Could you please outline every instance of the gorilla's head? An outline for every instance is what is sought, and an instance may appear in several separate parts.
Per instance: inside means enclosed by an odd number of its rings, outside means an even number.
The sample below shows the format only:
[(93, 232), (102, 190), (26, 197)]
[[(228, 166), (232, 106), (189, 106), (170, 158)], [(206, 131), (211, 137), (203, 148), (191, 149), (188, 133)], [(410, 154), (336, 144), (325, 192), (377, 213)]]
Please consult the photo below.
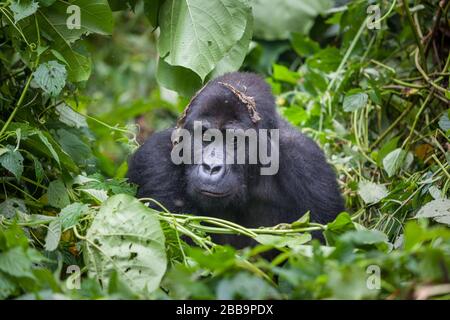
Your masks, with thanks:
[[(260, 173), (261, 164), (257, 153), (258, 145), (261, 141), (260, 129), (274, 129), (276, 117), (272, 101), (265, 101), (260, 103), (253, 97), (251, 92), (246, 92), (245, 84), (238, 87), (229, 85), (225, 82), (213, 81), (201, 90), (192, 100), (179, 124), (190, 136), (191, 163), (184, 163), (187, 193), (191, 200), (206, 211), (211, 210), (240, 209), (246, 203), (251, 185)], [(266, 141), (270, 140), (269, 136)]]

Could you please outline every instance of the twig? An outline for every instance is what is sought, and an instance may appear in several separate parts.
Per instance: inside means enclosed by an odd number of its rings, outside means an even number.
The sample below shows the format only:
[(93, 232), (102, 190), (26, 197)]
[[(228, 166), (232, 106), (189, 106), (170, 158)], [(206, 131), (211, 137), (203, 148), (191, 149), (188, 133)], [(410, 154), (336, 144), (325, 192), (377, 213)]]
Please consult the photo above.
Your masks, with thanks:
[(410, 11), (407, 0), (402, 0), (403, 7), (414, 35), (417, 44), (421, 59), (423, 65), (425, 70), (427, 70), (426, 62), (422, 40), (420, 36), (420, 33), (419, 28), (413, 18)]

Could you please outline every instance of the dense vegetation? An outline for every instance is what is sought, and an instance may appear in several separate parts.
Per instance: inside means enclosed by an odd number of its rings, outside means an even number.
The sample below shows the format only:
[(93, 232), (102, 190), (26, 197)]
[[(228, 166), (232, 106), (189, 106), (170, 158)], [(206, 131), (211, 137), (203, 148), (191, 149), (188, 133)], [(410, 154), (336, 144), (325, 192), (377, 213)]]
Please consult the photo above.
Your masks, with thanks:
[[(143, 0), (116, 1), (96, 0), (2, 0), (0, 10), (0, 298), (279, 298), (374, 298), (389, 299), (450, 297), (450, 164), (450, 55), (449, 0), (353, 1), (339, 7), (330, 0), (252, 0)], [(126, 182), (127, 158), (150, 132), (172, 125), (195, 90), (215, 76), (238, 68), (262, 73), (273, 88), (279, 113), (321, 145), (336, 168), (348, 210), (327, 226), (309, 222), (308, 213), (294, 223), (251, 230), (219, 219), (171, 214), (162, 207), (159, 212), (144, 205), (153, 199), (135, 199), (136, 188)], [(238, 233), (255, 238), (261, 245), (239, 251), (212, 243), (208, 235), (215, 232)], [(260, 253), (275, 247), (280, 253), (272, 262), (260, 257)], [(323, 230), (327, 245), (311, 240), (310, 231)], [(72, 3), (81, 8), (79, 22), (74, 14)], [(376, 15), (367, 7), (376, 4), (382, 15)], [(185, 244), (183, 236), (191, 238), (196, 246)]]

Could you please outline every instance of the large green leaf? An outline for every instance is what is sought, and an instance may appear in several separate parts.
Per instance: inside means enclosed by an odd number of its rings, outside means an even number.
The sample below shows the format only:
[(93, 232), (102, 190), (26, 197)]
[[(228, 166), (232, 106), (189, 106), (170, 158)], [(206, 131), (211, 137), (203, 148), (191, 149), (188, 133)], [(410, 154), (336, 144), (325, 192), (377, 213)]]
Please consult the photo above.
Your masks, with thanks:
[(179, 66), (172, 66), (164, 61), (162, 58), (158, 62), (157, 72), (156, 76), (158, 81), (162, 86), (171, 90), (177, 91), (181, 95), (187, 97), (191, 96), (201, 87), (202, 83), (201, 79), (196, 73), (189, 69)]
[[(60, 56), (66, 64), (68, 75), (68, 79), (73, 82), (85, 81), (89, 78), (90, 72), (90, 59), (77, 51), (78, 49), (73, 44), (74, 41), (79, 39), (82, 35), (91, 33), (106, 34), (111, 34), (113, 25), (112, 14), (108, 4), (107, 0), (76, 0), (70, 3), (62, 1), (58, 1), (48, 7), (39, 9), (37, 13), (40, 28), (46, 32), (42, 35), (52, 42), (52, 48), (58, 52), (57, 57)], [(72, 11), (68, 15), (67, 10), (70, 5), (77, 5), (80, 9), (80, 28), (75, 28), (69, 29), (67, 23)], [(36, 33), (32, 22), (30, 26), (29, 34), (34, 36)]]
[(243, 62), (245, 58), (248, 51), (253, 32), (253, 20), (251, 12), (249, 12), (247, 24), (244, 33), (242, 37), (231, 49), (225, 56), (222, 60), (220, 60), (212, 72), (208, 76), (209, 79), (213, 79), (225, 73), (235, 71), (239, 69)]
[(194, 71), (203, 81), (206, 77), (236, 44), (243, 37), (249, 16), (250, 8), (246, 1), (234, 0), (211, 0), (207, 1), (197, 0), (166, 0), (160, 9), (159, 18), (161, 32), (158, 47), (160, 55), (168, 65), (181, 66)]
[(152, 210), (130, 195), (119, 194), (112, 197), (103, 203), (91, 226), (86, 235), (87, 239), (85, 254), (90, 274), (98, 279), (104, 287), (108, 286), (110, 276), (113, 269), (117, 271), (121, 279), (125, 281), (131, 289), (141, 292), (148, 293), (158, 288), (161, 279), (165, 272), (167, 261), (165, 249), (165, 239), (158, 219), (152, 214)]
[[(113, 20), (112, 13), (107, 0), (75, 0), (70, 2), (62, 1), (58, 1), (49, 7), (43, 9), (39, 9), (39, 12), (44, 19), (51, 23), (52, 27), (59, 37), (68, 42), (72, 42), (79, 39), (83, 35), (93, 33), (108, 35), (112, 33), (113, 27)], [(80, 17), (79, 21), (81, 25), (72, 27), (68, 22), (75, 22), (70, 19), (72, 14), (77, 14), (76, 11), (67, 10), (71, 6), (78, 6)]]
[(257, 38), (261, 38), (267, 40), (277, 40), (288, 39), (291, 32), (295, 32), (307, 34), (311, 28), (317, 15), (322, 13), (333, 6), (333, 0), (253, 0), (252, 3), (255, 20), (254, 34)]

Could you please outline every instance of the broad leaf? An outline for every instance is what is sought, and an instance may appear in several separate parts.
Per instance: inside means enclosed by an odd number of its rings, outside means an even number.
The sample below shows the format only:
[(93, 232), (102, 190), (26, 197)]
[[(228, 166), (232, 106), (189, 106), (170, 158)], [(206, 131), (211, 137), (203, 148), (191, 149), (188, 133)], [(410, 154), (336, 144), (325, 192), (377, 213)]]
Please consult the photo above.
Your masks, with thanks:
[(139, 292), (151, 292), (158, 288), (161, 279), (165, 272), (167, 261), (165, 249), (165, 239), (158, 219), (152, 214), (152, 210), (133, 197), (126, 195), (116, 195), (104, 202), (86, 235), (87, 239), (85, 253), (90, 274), (98, 279), (104, 287), (108, 286), (109, 278), (113, 270), (117, 271), (121, 279), (125, 281), (130, 288)]
[(225, 56), (222, 60), (220, 60), (212, 72), (208, 76), (209, 79), (213, 79), (228, 72), (236, 71), (240, 68), (245, 58), (249, 48), (250, 42), (252, 38), (253, 24), (253, 19), (251, 13), (249, 11), (247, 24), (244, 33), (242, 37), (230, 50)]
[(16, 150), (12, 146), (8, 145), (7, 147), (8, 151), (4, 153), (0, 156), (0, 164), (7, 170), (13, 174), (18, 180), (21, 178), (23, 171), (23, 160), (24, 160), (20, 152)]
[(59, 219), (55, 219), (49, 224), (44, 246), (45, 250), (50, 251), (55, 251), (58, 246), (61, 236), (61, 222)]
[(36, 84), (48, 94), (52, 96), (57, 96), (65, 86), (66, 80), (67, 75), (65, 67), (56, 61), (50, 61), (39, 65), (39, 66), (33, 74), (34, 80)]
[(17, 23), (19, 21), (35, 13), (40, 5), (35, 1), (33, 0), (13, 0), (10, 4), (10, 8), (13, 13), (15, 22)]
[(407, 154), (405, 151), (400, 148), (398, 148), (388, 154), (383, 160), (383, 163), (384, 169), (387, 173), (389, 177), (391, 177), (396, 174), (403, 165), (405, 161)]
[(88, 126), (87, 123), (85, 116), (79, 113), (74, 110), (69, 106), (68, 105), (63, 103), (57, 106), (56, 109), (59, 114), (59, 120), (69, 126), (79, 128)]
[(357, 94), (353, 94), (345, 96), (343, 103), (343, 110), (346, 112), (351, 112), (360, 109), (364, 108), (366, 106), (368, 99), (368, 95), (365, 93), (355, 93)]
[(386, 197), (388, 194), (387, 188), (383, 185), (375, 183), (368, 181), (360, 181), (358, 185), (358, 193), (366, 204), (373, 204), (378, 202), (382, 199)]
[(87, 204), (77, 203), (73, 203), (69, 205), (62, 209), (59, 215), (59, 219), (61, 222), (61, 226), (63, 231), (69, 229), (78, 223), (79, 219), (89, 210), (89, 208)]
[(50, 205), (57, 208), (63, 208), (70, 204), (70, 200), (66, 188), (63, 182), (59, 180), (54, 180), (56, 181), (53, 181), (49, 184), (47, 193), (49, 205)]
[(195, 72), (203, 81), (206, 77), (226, 55), (233, 46), (243, 37), (246, 26), (250, 8), (246, 1), (234, 0), (166, 0), (160, 10), (159, 19), (161, 32), (158, 44), (159, 54), (166, 63), (172, 66), (181, 66)]
[(416, 215), (415, 218), (431, 218), (437, 222), (445, 224), (450, 225), (450, 199), (437, 199), (428, 203), (422, 207)]
[(333, 0), (253, 0), (252, 3), (255, 20), (255, 36), (267, 40), (281, 40), (288, 39), (291, 32), (295, 32), (307, 34), (313, 25), (315, 18), (320, 14), (331, 8), (333, 4)]

